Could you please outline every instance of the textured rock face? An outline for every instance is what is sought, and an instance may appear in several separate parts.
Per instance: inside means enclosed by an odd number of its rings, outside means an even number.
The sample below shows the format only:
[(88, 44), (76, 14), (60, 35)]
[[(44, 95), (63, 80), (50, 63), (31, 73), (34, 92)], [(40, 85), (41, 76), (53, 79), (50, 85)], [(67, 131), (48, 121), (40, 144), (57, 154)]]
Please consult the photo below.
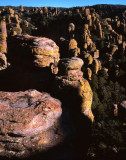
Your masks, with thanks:
[(89, 81), (90, 80), (92, 80), (92, 77), (91, 79), (92, 75), (92, 70), (89, 68), (87, 68), (87, 73)]
[(0, 70), (6, 68), (7, 66), (7, 59), (5, 55), (6, 54), (0, 53)]
[(77, 47), (77, 41), (74, 39), (70, 39), (69, 46), (69, 57), (71, 57), (78, 56), (80, 53), (80, 48)]
[(5, 53), (7, 52), (7, 45), (6, 38), (7, 36), (6, 23), (3, 19), (1, 22), (0, 20), (0, 52)]
[(93, 94), (89, 83), (86, 79), (81, 79), (79, 83), (79, 93), (82, 98), (81, 111), (84, 115), (88, 117), (93, 123), (94, 120), (94, 116), (91, 109), (92, 103)]
[(65, 69), (65, 73), (69, 70), (74, 70), (78, 69), (81, 70), (81, 66), (82, 67), (84, 63), (82, 59), (75, 57), (70, 58), (72, 59), (66, 58), (61, 60), (59, 64), (60, 69), (58, 69), (62, 71), (63, 67)]
[(93, 59), (92, 55), (88, 54), (90, 53), (87, 53), (83, 54), (83, 55), (82, 59), (83, 57), (84, 61), (86, 61), (87, 65), (89, 65), (93, 63)]
[(75, 31), (75, 25), (72, 23), (70, 23), (68, 29), (69, 32), (71, 32)]
[(6, 24), (5, 20), (2, 20), (0, 23), (0, 70), (5, 69), (7, 66), (7, 59), (5, 54), (7, 53), (7, 44), (6, 40), (7, 36)]
[(14, 26), (12, 30), (13, 34), (14, 35), (21, 34), (22, 33), (22, 29), (21, 29), (19, 24), (17, 23), (15, 27)]
[(11, 157), (26, 157), (37, 151), (42, 151), (54, 146), (60, 142), (62, 142), (61, 141), (63, 137), (63, 133), (61, 133), (61, 128), (59, 125), (60, 118), (62, 113), (61, 104), (57, 99), (52, 98), (49, 94), (45, 93), (41, 93), (35, 90), (27, 90), (29, 91), (21, 92), (0, 92), (0, 156)]
[[(51, 63), (54, 63), (59, 61), (59, 56), (60, 58), (59, 52), (59, 48), (56, 44), (55, 42), (50, 39), (42, 37), (35, 37), (28, 35), (16, 35), (18, 36), (13, 36), (8, 44), (9, 45), (8, 52), (8, 56), (12, 64), (22, 65), (26, 66), (42, 68), (45, 67), (49, 67)], [(15, 47), (16, 46), (18, 47)]]
[[(84, 63), (82, 59), (75, 57), (70, 58), (72, 59), (62, 59), (59, 63), (59, 72), (57, 77), (56, 77), (58, 82), (59, 88), (72, 87), (77, 89), (82, 102), (80, 108), (81, 106), (81, 112), (86, 116), (93, 122), (94, 118), (94, 117), (91, 110), (92, 100), (93, 94), (90, 86), (87, 80), (83, 78), (83, 71), (82, 73), (81, 68)], [(78, 107), (80, 106), (75, 106)]]

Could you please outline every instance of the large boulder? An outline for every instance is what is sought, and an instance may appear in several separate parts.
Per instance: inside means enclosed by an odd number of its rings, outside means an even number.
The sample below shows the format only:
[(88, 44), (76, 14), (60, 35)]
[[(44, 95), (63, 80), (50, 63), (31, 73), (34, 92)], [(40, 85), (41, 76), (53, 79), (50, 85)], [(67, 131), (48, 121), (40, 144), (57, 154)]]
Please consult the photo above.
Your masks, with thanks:
[(75, 82), (79, 79), (83, 77), (83, 72), (82, 74), (81, 67), (82, 67), (84, 63), (82, 59), (75, 57), (70, 58), (72, 59), (67, 58), (61, 59), (58, 65), (59, 73), (58, 72), (59, 76), (58, 75), (59, 79), (62, 78), (64, 79), (64, 84), (65, 82), (65, 80), (69, 80), (70, 81), (70, 85), (72, 85), (71, 83), (73, 82), (73, 86), (75, 84), (74, 82)]
[(17, 36), (12, 36), (10, 40), (8, 42), (8, 57), (10, 62), (15, 65), (21, 65), (27, 67), (35, 67), (39, 68), (48, 67), (52, 64), (58, 62), (59, 60), (60, 55), (59, 54), (59, 48), (56, 44), (55, 42), (50, 39), (43, 37), (36, 37), (28, 35), (15, 35)]
[(19, 92), (0, 92), (0, 156), (8, 157), (10, 158), (15, 157), (17, 158), (26, 157), (38, 151), (44, 151), (52, 147), (53, 147), (63, 140), (64, 135), (61, 128), (60, 123), (60, 118), (62, 113), (61, 104), (59, 100), (52, 98), (49, 94), (45, 93), (41, 93), (35, 90), (27, 90), (29, 91)]

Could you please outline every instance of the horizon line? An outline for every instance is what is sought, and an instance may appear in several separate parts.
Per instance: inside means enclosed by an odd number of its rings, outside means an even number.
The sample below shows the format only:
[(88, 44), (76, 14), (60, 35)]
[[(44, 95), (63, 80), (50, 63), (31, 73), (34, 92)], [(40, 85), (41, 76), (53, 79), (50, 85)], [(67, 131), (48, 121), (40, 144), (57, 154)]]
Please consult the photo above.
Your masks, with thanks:
[[(125, 4), (96, 4), (92, 5), (80, 6), (78, 6), (64, 7), (60, 6), (59, 7), (53, 6), (40, 6), (42, 7), (38, 6), (28, 6), (24, 5), (26, 6), (21, 5), (24, 7), (35, 7), (39, 8), (44, 7), (48, 7), (61, 8), (68, 8), (81, 7), (86, 7), (90, 6), (91, 8), (91, 6), (102, 5), (114, 5), (114, 6), (118, 5), (122, 6), (126, 6)], [(19, 6), (7, 5), (0, 5), (0, 7), (20, 7), (20, 4)]]

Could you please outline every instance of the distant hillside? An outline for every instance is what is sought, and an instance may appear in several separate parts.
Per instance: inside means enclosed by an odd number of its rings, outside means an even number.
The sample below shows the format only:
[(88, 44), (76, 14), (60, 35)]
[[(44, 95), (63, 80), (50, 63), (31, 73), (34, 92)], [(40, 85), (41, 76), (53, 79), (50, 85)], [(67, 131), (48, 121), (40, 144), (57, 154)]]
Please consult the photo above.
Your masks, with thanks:
[(103, 4), (101, 5), (95, 5), (90, 7), (90, 8), (94, 8), (99, 15), (103, 18), (108, 18), (108, 17), (112, 18), (118, 15), (122, 20), (122, 14), (126, 9), (126, 5), (109, 5)]

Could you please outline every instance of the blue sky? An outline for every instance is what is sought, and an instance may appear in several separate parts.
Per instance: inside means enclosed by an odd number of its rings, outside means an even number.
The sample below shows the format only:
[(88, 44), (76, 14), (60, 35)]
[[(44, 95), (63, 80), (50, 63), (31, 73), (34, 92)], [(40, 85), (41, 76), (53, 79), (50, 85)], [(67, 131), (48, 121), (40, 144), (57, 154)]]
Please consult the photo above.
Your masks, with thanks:
[(46, 6), (61, 7), (66, 7), (81, 6), (85, 6), (99, 4), (121, 4), (126, 5), (126, 0), (0, 0), (0, 6), (5, 6), (9, 5), (14, 6), (18, 6), (22, 4), (24, 6), (32, 6), (41, 7)]

